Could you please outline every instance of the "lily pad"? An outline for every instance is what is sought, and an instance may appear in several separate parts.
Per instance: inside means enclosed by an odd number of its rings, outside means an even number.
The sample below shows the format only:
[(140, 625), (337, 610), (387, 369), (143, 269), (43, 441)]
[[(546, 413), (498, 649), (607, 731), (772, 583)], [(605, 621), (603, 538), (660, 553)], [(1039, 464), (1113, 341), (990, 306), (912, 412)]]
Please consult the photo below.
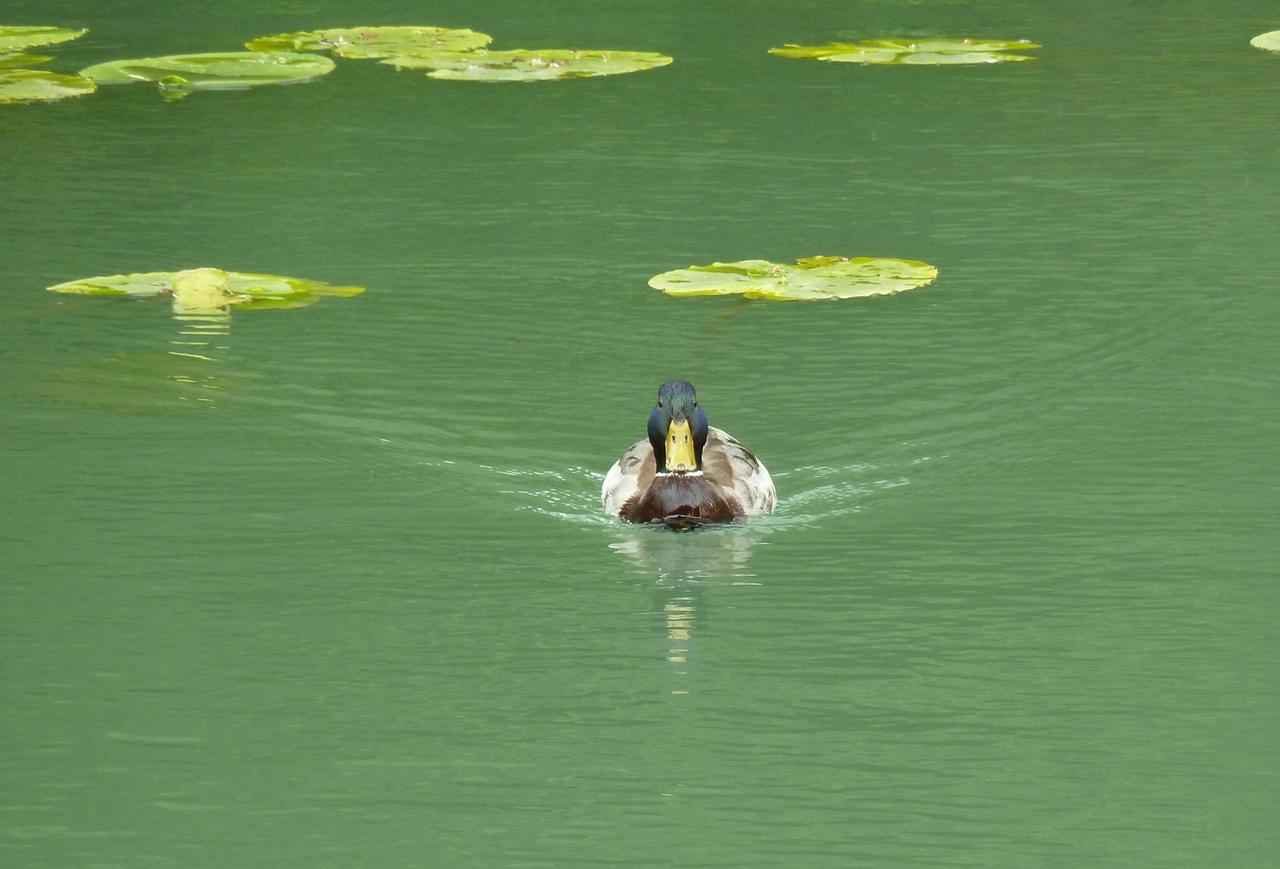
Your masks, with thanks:
[(445, 51), (466, 51), (482, 48), (492, 41), (492, 36), (467, 29), (453, 29), (431, 26), (387, 26), (376, 27), (336, 28), (259, 37), (245, 44), (248, 49), (255, 51), (311, 51), (330, 50), (339, 56), (350, 59), (377, 58)]
[(182, 91), (241, 89), (259, 85), (295, 83), (327, 74), (335, 67), (333, 61), (321, 55), (284, 52), (247, 52), (192, 54), (107, 62), (80, 71), (80, 75), (102, 84), (121, 84), (142, 81), (156, 82), (162, 89), (178, 89)]
[(5, 54), (0, 52), (0, 70), (22, 67), (28, 67), (42, 64), (51, 60), (52, 56), (19, 53)]
[(789, 44), (782, 48), (773, 48), (768, 51), (777, 56), (826, 61), (886, 65), (929, 65), (976, 64), (1027, 61), (1035, 58), (1028, 55), (1008, 53), (1012, 51), (1039, 48), (1039, 44), (1025, 40), (1016, 41), (977, 39), (923, 38), (919, 39), (892, 39), (872, 40), (856, 43), (833, 43), (817, 46), (804, 46)]
[(938, 272), (934, 266), (919, 261), (887, 258), (820, 256), (800, 259), (790, 266), (763, 260), (753, 260), (697, 266), (665, 272), (650, 279), (649, 286), (673, 296), (733, 295), (782, 301), (799, 300), (832, 300), (891, 294), (927, 285), (936, 279)]
[(1261, 49), (1280, 52), (1280, 30), (1277, 30), (1257, 35), (1251, 39), (1250, 44)]
[(533, 51), (520, 49), (501, 51), (442, 52), (389, 58), (381, 62), (405, 69), (428, 69), (429, 78), (489, 82), (536, 81), (621, 74), (646, 70), (671, 64), (673, 58), (658, 53), (626, 51), (598, 51), (555, 49)]
[(16, 51), (31, 47), (54, 44), (68, 41), (78, 38), (89, 31), (85, 29), (73, 29), (45, 26), (0, 26), (0, 54)]
[(353, 297), (365, 291), (363, 287), (333, 285), (318, 281), (275, 275), (229, 272), (210, 267), (176, 272), (139, 273), (94, 277), (64, 283), (49, 287), (50, 291), (69, 294), (142, 298), (165, 296), (173, 299), (175, 311), (182, 313), (195, 313), (226, 310), (233, 306), (238, 310), (247, 309), (305, 307), (324, 297)]
[(58, 100), (92, 93), (97, 88), (93, 81), (78, 76), (58, 74), (45, 71), (24, 69), (0, 69), (0, 104)]

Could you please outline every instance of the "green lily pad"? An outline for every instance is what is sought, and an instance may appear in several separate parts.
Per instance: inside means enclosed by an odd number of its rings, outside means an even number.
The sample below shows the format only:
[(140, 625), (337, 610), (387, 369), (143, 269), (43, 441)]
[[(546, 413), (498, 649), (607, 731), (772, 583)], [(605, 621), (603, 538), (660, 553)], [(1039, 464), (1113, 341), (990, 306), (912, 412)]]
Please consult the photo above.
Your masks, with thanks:
[(467, 29), (453, 29), (431, 26), (389, 26), (377, 27), (336, 28), (259, 37), (245, 44), (248, 49), (255, 51), (273, 50), (300, 51), (332, 50), (336, 54), (347, 59), (376, 58), (446, 51), (466, 51), (482, 48), (492, 41), (492, 36)]
[(890, 294), (927, 285), (937, 278), (937, 268), (926, 263), (912, 260), (860, 257), (819, 256), (796, 260), (795, 265), (784, 265), (762, 260), (753, 260), (697, 266), (665, 272), (650, 279), (649, 286), (674, 296), (733, 295), (781, 301), (800, 300), (833, 300)]
[(672, 58), (658, 53), (625, 51), (587, 51), (556, 49), (534, 51), (520, 49), (501, 51), (444, 52), (407, 56), (394, 56), (381, 62), (403, 69), (428, 69), (427, 77), (438, 79), (490, 82), (537, 81), (630, 73), (664, 66), (672, 62)]
[(233, 306), (237, 309), (288, 308), (308, 306), (325, 297), (351, 297), (364, 293), (364, 287), (331, 285), (323, 282), (283, 276), (232, 272), (209, 268), (201, 268), (175, 272), (139, 273), (94, 277), (64, 283), (49, 287), (50, 291), (69, 294), (142, 298), (165, 296), (173, 300), (175, 310), (184, 314), (226, 310)]
[(1270, 51), (1276, 51), (1280, 52), (1280, 30), (1277, 30), (1257, 35), (1251, 39), (1250, 44), (1258, 48)]
[(97, 88), (93, 81), (78, 76), (57, 74), (45, 71), (22, 69), (0, 69), (0, 104), (58, 100), (92, 93)]
[(36, 55), (20, 53), (14, 53), (8, 54), (0, 53), (0, 70), (22, 67), (27, 67), (39, 65), (52, 60), (52, 56), (42, 55)]
[(54, 44), (68, 41), (78, 38), (89, 31), (85, 29), (72, 29), (46, 26), (0, 26), (0, 54), (20, 50), (31, 47)]
[(840, 62), (887, 65), (925, 65), (976, 64), (1027, 61), (1035, 58), (1028, 55), (1007, 53), (1011, 51), (1039, 48), (1039, 44), (1024, 40), (1015, 41), (976, 39), (923, 38), (871, 40), (857, 43), (833, 43), (817, 46), (804, 46), (789, 44), (782, 48), (769, 48), (769, 53), (784, 57)]
[(259, 85), (295, 83), (327, 74), (335, 67), (333, 61), (321, 55), (284, 52), (247, 52), (192, 54), (107, 62), (80, 71), (80, 75), (102, 84), (121, 84), (142, 81), (156, 82), (163, 89), (177, 89), (181, 91), (241, 89)]

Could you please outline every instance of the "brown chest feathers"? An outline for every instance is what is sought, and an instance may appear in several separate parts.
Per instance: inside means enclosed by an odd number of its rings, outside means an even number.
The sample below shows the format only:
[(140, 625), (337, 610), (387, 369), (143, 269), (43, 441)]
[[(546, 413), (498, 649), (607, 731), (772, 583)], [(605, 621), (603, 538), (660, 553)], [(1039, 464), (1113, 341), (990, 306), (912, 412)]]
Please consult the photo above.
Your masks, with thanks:
[(631, 498), (622, 508), (619, 515), (626, 521), (644, 523), (657, 521), (673, 524), (670, 520), (679, 517), (706, 522), (728, 522), (745, 517), (745, 512), (735, 499), (702, 475), (657, 475), (649, 487)]

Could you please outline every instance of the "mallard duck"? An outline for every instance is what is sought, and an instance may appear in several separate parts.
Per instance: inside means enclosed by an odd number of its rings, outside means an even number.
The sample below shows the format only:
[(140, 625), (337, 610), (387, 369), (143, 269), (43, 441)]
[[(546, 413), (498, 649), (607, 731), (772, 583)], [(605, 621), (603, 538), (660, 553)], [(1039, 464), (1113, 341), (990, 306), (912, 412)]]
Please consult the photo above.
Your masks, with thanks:
[(659, 387), (657, 404), (648, 417), (648, 437), (630, 446), (606, 473), (601, 495), (604, 510), (627, 521), (641, 523), (656, 522), (683, 529), (700, 524), (732, 521), (773, 511), (776, 501), (776, 489), (764, 464), (728, 433), (708, 425), (707, 415), (698, 402), (694, 386), (686, 381), (671, 380)]

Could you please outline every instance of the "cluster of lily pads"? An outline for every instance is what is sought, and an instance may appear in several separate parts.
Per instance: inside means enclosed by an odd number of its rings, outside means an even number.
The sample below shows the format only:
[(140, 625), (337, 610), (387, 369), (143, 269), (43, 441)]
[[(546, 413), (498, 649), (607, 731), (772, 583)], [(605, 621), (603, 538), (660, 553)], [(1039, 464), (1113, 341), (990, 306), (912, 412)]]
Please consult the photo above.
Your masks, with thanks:
[(401, 69), (421, 69), (431, 78), (491, 82), (534, 81), (614, 75), (651, 69), (673, 62), (669, 56), (651, 52), (563, 49), (490, 51), (491, 36), (471, 30), (424, 26), (363, 27), (319, 30), (259, 37), (246, 43), (246, 51), (187, 54), (112, 61), (93, 65), (72, 76), (17, 68), (51, 59), (18, 53), (21, 49), (75, 39), (89, 31), (49, 27), (0, 27), (0, 103), (56, 99), (93, 92), (98, 85), (155, 82), (167, 99), (180, 99), (195, 91), (240, 89), (269, 84), (288, 84), (321, 77), (336, 68), (333, 60), (317, 52), (328, 52), (343, 59), (374, 59)]
[(49, 62), (53, 57), (25, 53), (25, 49), (65, 42), (82, 36), (88, 30), (38, 26), (0, 26), (0, 104), (56, 100), (92, 93), (96, 88), (95, 82), (82, 77), (26, 68)]
[(471, 30), (428, 27), (387, 26), (316, 30), (260, 37), (245, 44), (253, 51), (330, 51), (336, 56), (347, 59), (375, 59), (399, 69), (425, 70), (428, 78), (488, 82), (538, 81), (611, 75), (642, 71), (672, 63), (672, 57), (652, 52), (565, 49), (526, 50), (491, 50), (492, 36)]
[[(670, 56), (647, 52), (560, 50), (490, 50), (491, 36), (467, 29), (398, 26), (327, 29), (263, 36), (247, 42), (245, 52), (181, 55), (110, 62), (91, 66), (76, 77), (27, 69), (52, 58), (22, 53), (27, 48), (70, 41), (88, 32), (57, 27), (0, 27), (0, 103), (58, 99), (92, 92), (98, 84), (155, 81), (168, 96), (182, 96), (194, 90), (238, 88), (306, 80), (332, 72), (335, 62), (315, 52), (326, 51), (343, 59), (373, 59), (400, 69), (425, 70), (428, 78), (495, 82), (535, 81), (629, 73), (672, 63)], [(890, 294), (927, 285), (937, 279), (937, 268), (922, 261), (887, 258), (814, 256), (786, 264), (752, 260), (687, 267), (653, 276), (648, 285), (672, 296), (734, 295), (771, 300), (833, 300)], [(301, 307), (326, 296), (350, 297), (364, 289), (286, 277), (201, 268), (175, 272), (140, 273), (89, 278), (49, 287), (56, 292), (88, 295), (170, 298), (178, 313), (228, 312), (231, 308)], [(924, 38), (875, 40), (807, 46), (788, 44), (769, 53), (782, 57), (844, 63), (892, 65), (941, 65), (1016, 62), (1034, 59), (1020, 52), (1040, 47), (1031, 41)], [(1252, 46), (1280, 52), (1280, 30), (1254, 36)]]
[[(492, 36), (468, 29), (431, 26), (378, 26), (313, 30), (259, 37), (244, 44), (248, 51), (191, 54), (113, 61), (88, 67), (75, 76), (27, 69), (52, 58), (21, 53), (26, 48), (63, 42), (83, 35), (88, 31), (40, 26), (0, 26), (0, 103), (52, 100), (94, 92), (97, 85), (149, 81), (157, 84), (167, 99), (178, 99), (197, 90), (239, 89), (266, 84), (285, 84), (313, 79), (333, 71), (334, 61), (315, 52), (328, 52), (343, 59), (373, 59), (400, 69), (422, 70), (433, 79), (491, 82), (539, 81), (621, 74), (651, 69), (672, 63), (672, 57), (654, 52), (563, 49), (528, 50), (524, 49), (492, 50)], [(914, 39), (874, 39), (851, 43), (836, 42), (810, 46), (789, 43), (768, 53), (787, 58), (878, 65), (967, 65), (1026, 61), (1034, 58), (1024, 52), (1041, 46), (1028, 40), (1013, 40), (931, 37)], [(1250, 44), (1262, 49), (1280, 52), (1280, 30), (1254, 36)]]

